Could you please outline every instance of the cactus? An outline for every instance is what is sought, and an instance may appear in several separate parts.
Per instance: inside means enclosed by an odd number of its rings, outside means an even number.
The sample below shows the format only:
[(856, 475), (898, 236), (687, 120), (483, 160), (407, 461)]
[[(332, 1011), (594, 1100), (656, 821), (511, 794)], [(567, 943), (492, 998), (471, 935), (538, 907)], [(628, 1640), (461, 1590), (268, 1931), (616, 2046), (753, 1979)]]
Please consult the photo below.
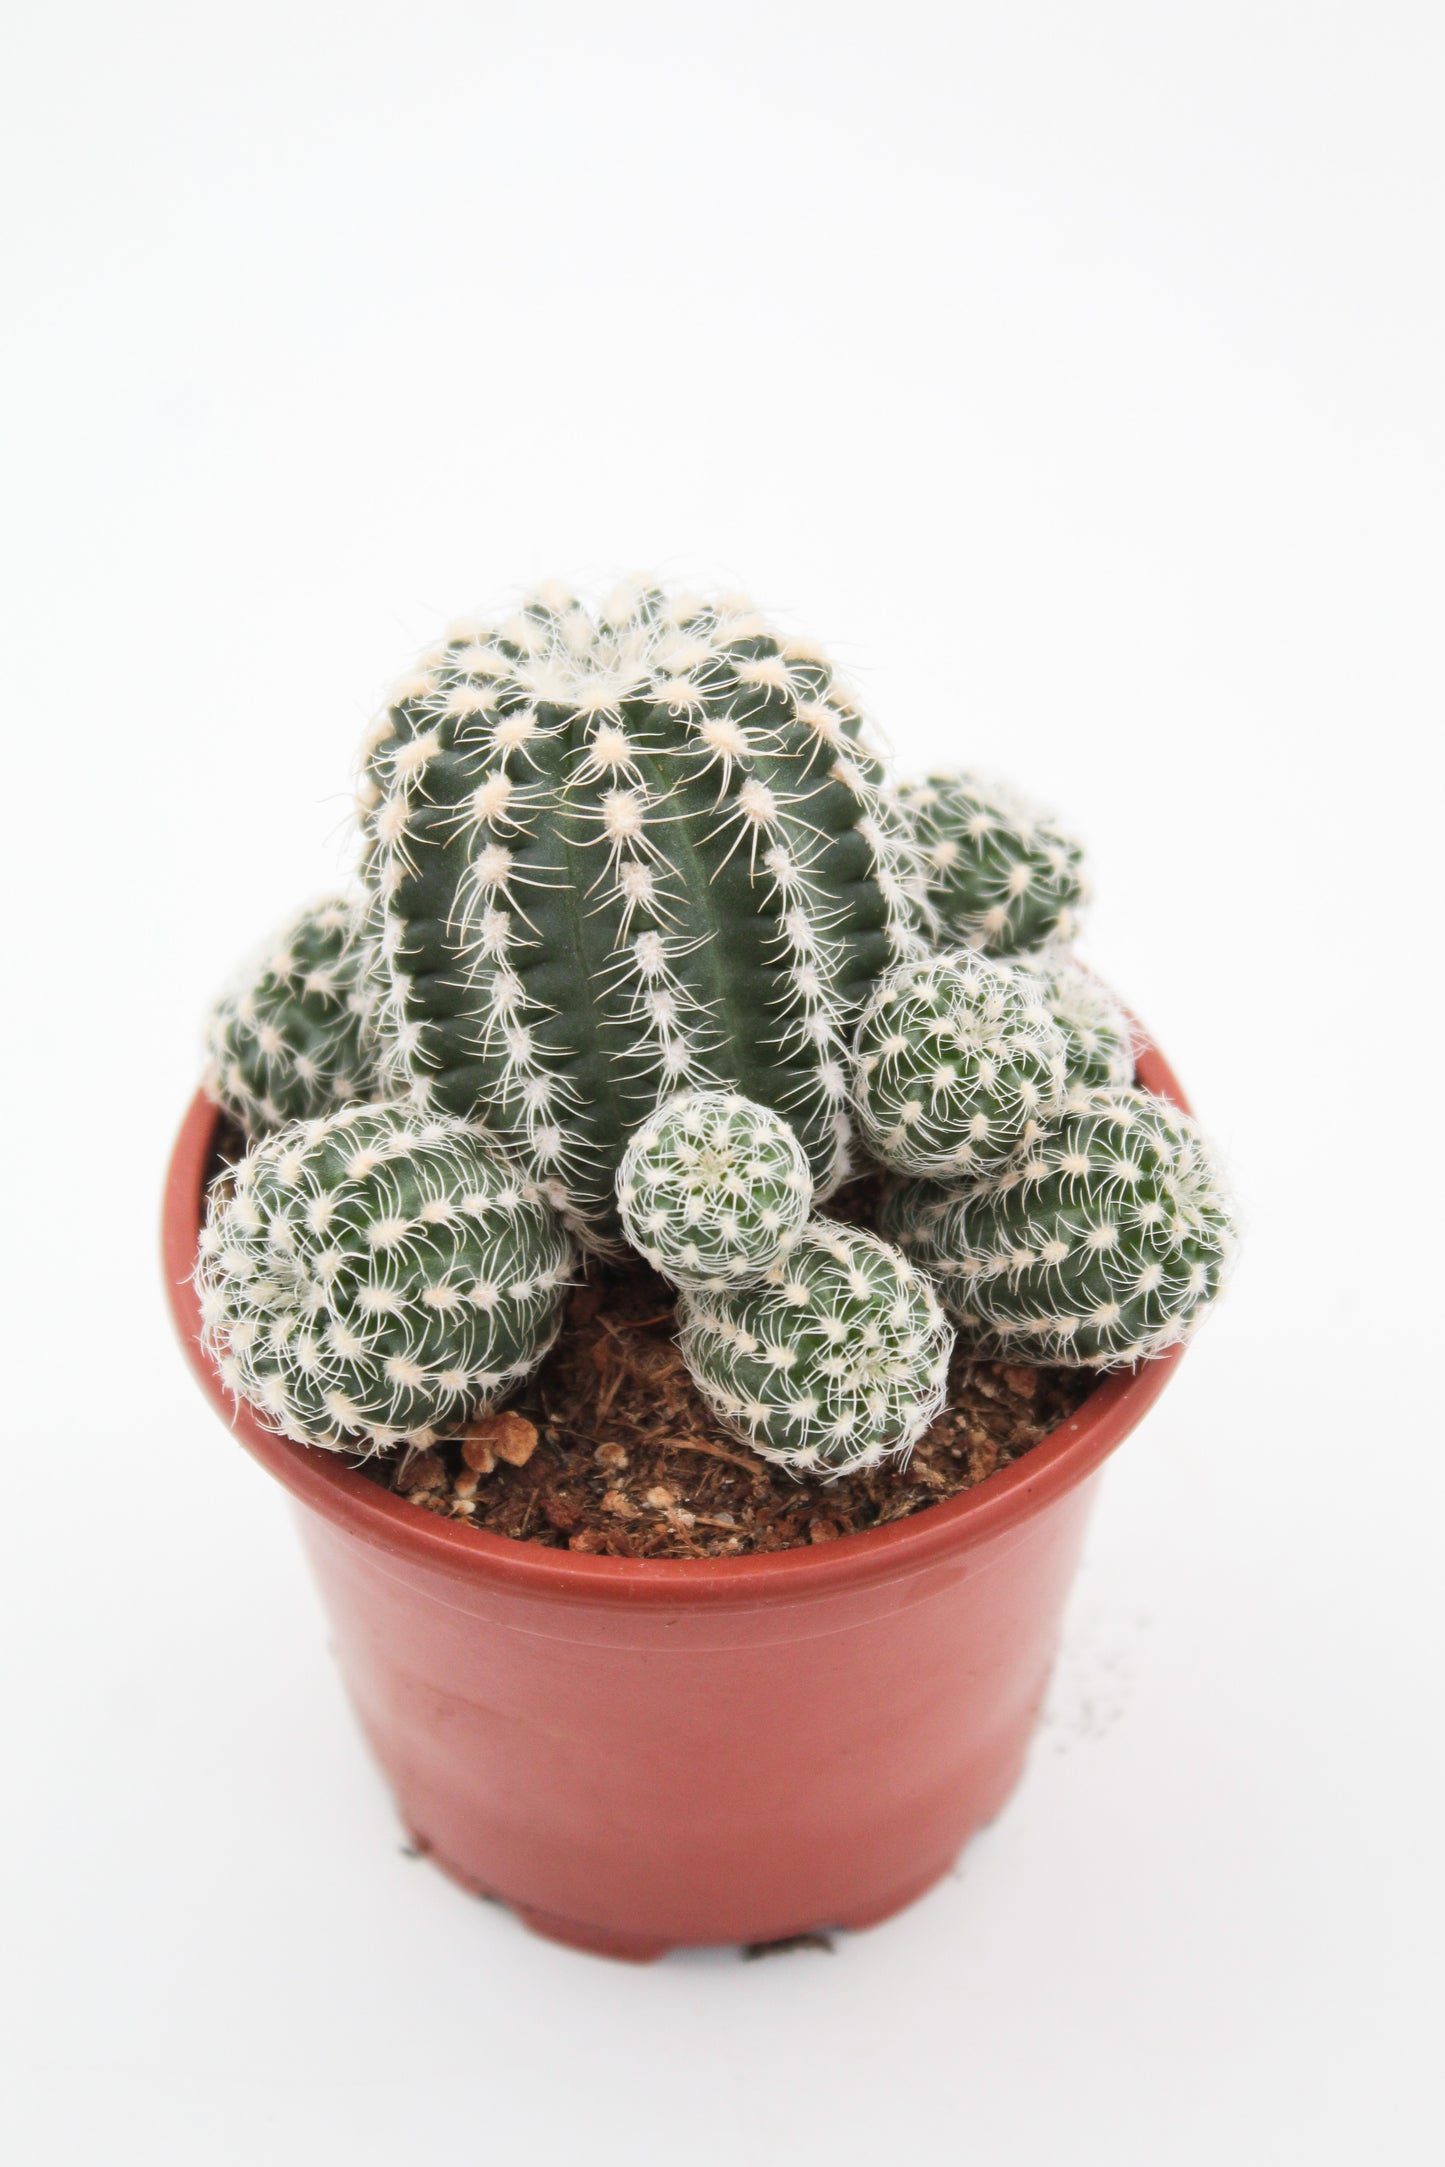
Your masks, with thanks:
[(255, 1138), (292, 1120), (318, 1118), (372, 1095), (377, 1083), (361, 942), (362, 908), (358, 900), (338, 896), (297, 913), (254, 962), (243, 971), (213, 1009), (207, 1030), (207, 1091)]
[(812, 1200), (812, 1177), (802, 1148), (789, 1126), (776, 1114), (736, 1093), (708, 1091), (684, 1094), (663, 1106), (632, 1136), (617, 1175), (619, 1206), (626, 1239), (654, 1268), (679, 1286), (718, 1289), (759, 1279), (795, 1243), (807, 1219)]
[(1017, 960), (1014, 969), (1032, 971), (1042, 982), (1042, 998), (1054, 1020), (1063, 1028), (1069, 1041), (1068, 1080), (1071, 1092), (1126, 1088), (1133, 1083), (1135, 1067), (1134, 1037), (1129, 1018), (1108, 986), (1067, 955), (1048, 951)]
[[(540, 1361), (556, 1329), (573, 1234), (601, 1254), (629, 1243), (679, 1287), (680, 1344), (698, 1387), (730, 1430), (791, 1470), (832, 1475), (905, 1454), (944, 1401), (954, 1311), (980, 1353), (1107, 1367), (1159, 1352), (1185, 1336), (1216, 1294), (1233, 1246), (1232, 1217), (1207, 1152), (1187, 1118), (1134, 1089), (1131, 1029), (1112, 996), (1066, 954), (1085, 892), (1080, 847), (1045, 817), (969, 774), (892, 790), (855, 702), (817, 646), (776, 633), (745, 600), (677, 595), (634, 581), (593, 612), (560, 587), (543, 588), (503, 622), (455, 624), (398, 685), (366, 738), (359, 789), (363, 894), (300, 914), (212, 1015), (209, 1087), (254, 1139), (250, 1154), (213, 1197), (197, 1269), (207, 1340), (231, 1389), (287, 1436), (356, 1454), (437, 1440), (493, 1406)], [(854, 1128), (892, 1173), (875, 1234), (808, 1215), (847, 1178)]]
[(1155, 1355), (1187, 1338), (1217, 1294), (1234, 1251), (1234, 1221), (1217, 1169), (1192, 1120), (1162, 1099), (1131, 1089), (1096, 1093), (1087, 1106), (1052, 1118), (1027, 1156), (994, 1177), (960, 1189), (929, 1182), (901, 1182), (883, 1202), (879, 1225), (914, 1261), (933, 1275), (976, 1352), (1022, 1362), (1114, 1367)]
[(1071, 1043), (1048, 1009), (1048, 985), (1038, 974), (964, 950), (899, 966), (881, 983), (859, 1023), (854, 1050), (854, 1104), (865, 1140), (886, 1166), (911, 1174), (969, 1178), (997, 1167), (1036, 1133), (1041, 1119), (1061, 1103), (1070, 1076)]
[(799, 1473), (837, 1474), (876, 1465), (888, 1456), (904, 1456), (943, 1406), (953, 1335), (929, 1280), (889, 1243), (857, 1228), (814, 1217), (789, 1253), (754, 1287), (683, 1293), (679, 1342), (691, 1376), (721, 1423), (765, 1457)]
[(947, 939), (992, 956), (1009, 956), (1071, 940), (1077, 931), (1079, 909), (1087, 897), (1081, 845), (1005, 786), (965, 774), (929, 776), (925, 782), (903, 785), (900, 795), (913, 824), (925, 863), (928, 895)]
[(619, 1231), (613, 1182), (628, 1139), (662, 1098), (690, 1089), (735, 1089), (782, 1115), (796, 1131), (822, 1196), (849, 1172), (848, 1036), (874, 984), (889, 964), (918, 947), (927, 909), (913, 834), (863, 734), (858, 709), (816, 646), (779, 636), (743, 601), (707, 602), (633, 586), (592, 619), (568, 593), (548, 588), (501, 626), (457, 625), (398, 688), (368, 737), (360, 794), (366, 877), (374, 893), (380, 1028), (413, 1103), (473, 1120), (542, 1185), (591, 1249), (614, 1247)]
[(257, 1145), (235, 1170), (233, 1187), (213, 1190), (196, 1273), (206, 1339), (228, 1387), (273, 1427), (299, 1442), (362, 1453), (431, 1442), (489, 1408), (538, 1363), (554, 1336), (571, 1247), (554, 1213), (516, 1173), (501, 1166), (462, 1123), (396, 1108), (364, 1107), (280, 1129)]

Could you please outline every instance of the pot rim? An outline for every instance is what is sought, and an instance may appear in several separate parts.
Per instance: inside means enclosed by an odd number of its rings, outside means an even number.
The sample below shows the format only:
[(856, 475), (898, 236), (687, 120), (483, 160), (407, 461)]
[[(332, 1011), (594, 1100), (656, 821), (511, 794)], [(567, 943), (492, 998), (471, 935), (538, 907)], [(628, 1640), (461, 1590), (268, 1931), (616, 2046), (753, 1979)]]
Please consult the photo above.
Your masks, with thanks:
[[(204, 1210), (205, 1181), (221, 1109), (199, 1089), (189, 1105), (169, 1162), (164, 1192), (163, 1257), (169, 1305), (183, 1348), (203, 1389), (241, 1443), (298, 1501), (356, 1538), (411, 1564), (556, 1600), (639, 1606), (796, 1599), (911, 1574), (939, 1559), (989, 1543), (1092, 1475), (1156, 1400), (1183, 1353), (1182, 1347), (1102, 1378), (1073, 1415), (1015, 1462), (966, 1491), (891, 1524), (838, 1537), (827, 1544), (732, 1558), (622, 1559), (552, 1549), (439, 1518), (375, 1483), (334, 1454), (295, 1443), (265, 1428), (243, 1403), (233, 1403), (201, 1341), (200, 1305), (191, 1277)], [(1188, 1101), (1163, 1055), (1141, 1034), (1136, 1068), (1141, 1085), (1188, 1111)]]

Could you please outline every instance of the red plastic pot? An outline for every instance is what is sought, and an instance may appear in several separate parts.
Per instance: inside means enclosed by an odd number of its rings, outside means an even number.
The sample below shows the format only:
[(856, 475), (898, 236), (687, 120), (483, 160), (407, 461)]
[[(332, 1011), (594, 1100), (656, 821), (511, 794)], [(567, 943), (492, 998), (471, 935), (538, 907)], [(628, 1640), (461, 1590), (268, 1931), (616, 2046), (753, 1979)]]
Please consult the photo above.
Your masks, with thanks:
[[(443, 1521), (385, 1491), (329, 1454), (290, 1444), (233, 1407), (199, 1341), (199, 1312), (190, 1282), (217, 1114), (201, 1095), (189, 1109), (169, 1169), (164, 1218), (165, 1267), (176, 1325), (204, 1388), (240, 1442), (293, 1494), (352, 1700), (416, 1845), (469, 1889), (502, 1899), (538, 1932), (595, 1952), (643, 1960), (680, 1944), (768, 1942), (812, 1929), (871, 1925), (902, 1908), (944, 1874), (970, 1835), (997, 1814), (1021, 1773), (1102, 1462), (1152, 1405), (1176, 1364), (1178, 1352), (1102, 1381), (1072, 1419), (1013, 1466), (906, 1521), (807, 1550), (726, 1560), (630, 1561), (552, 1551)], [(1141, 1082), (1185, 1104), (1168, 1066), (1151, 1048), (1140, 1060)]]

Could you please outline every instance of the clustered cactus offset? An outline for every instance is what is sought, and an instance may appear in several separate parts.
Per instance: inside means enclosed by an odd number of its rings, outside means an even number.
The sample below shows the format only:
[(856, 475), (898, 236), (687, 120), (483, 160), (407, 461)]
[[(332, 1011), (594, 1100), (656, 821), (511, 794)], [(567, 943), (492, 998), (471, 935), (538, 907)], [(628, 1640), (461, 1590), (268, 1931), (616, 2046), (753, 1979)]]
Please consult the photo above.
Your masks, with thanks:
[(227, 1383), (284, 1434), (304, 1442), (377, 1451), (399, 1443), (422, 1446), (492, 1406), (535, 1367), (554, 1337), (571, 1247), (551, 1210), (518, 1174), (493, 1159), (461, 1122), (399, 1108), (361, 1107), (279, 1129), (256, 1146), (213, 1195), (197, 1271), (205, 1329)]
[(879, 1159), (912, 1174), (970, 1176), (999, 1166), (1038, 1131), (1041, 1120), (1061, 1103), (1069, 1072), (1069, 1040), (1048, 1006), (1046, 986), (1033, 974), (964, 950), (905, 964), (885, 978), (861, 1020), (855, 1042), (855, 1099), (861, 1128)]
[[(1191, 1331), (1220, 1287), (1234, 1230), (1217, 1171), (1191, 1120), (1134, 1086), (1133, 1034), (1119, 1003), (1070, 953), (1086, 888), (1078, 843), (1009, 792), (960, 774), (895, 789), (868, 740), (859, 707), (817, 646), (779, 633), (744, 600), (677, 595), (637, 580), (592, 611), (562, 587), (541, 589), (509, 617), (456, 624), (396, 687), (366, 739), (359, 792), (361, 892), (299, 916), (214, 1011), (210, 1089), (253, 1139), (250, 1154), (214, 1189), (197, 1272), (208, 1340), (232, 1390), (292, 1438), (355, 1454), (433, 1442), (492, 1407), (538, 1363), (552, 1339), (574, 1251), (637, 1252), (678, 1289), (679, 1342), (695, 1384), (722, 1424), (769, 1459), (820, 1478), (906, 1454), (943, 1404), (956, 1318), (972, 1353), (1104, 1367), (1158, 1354)], [(858, 1168), (857, 1144), (882, 1177), (877, 1232), (813, 1213)]]
[(678, 1286), (718, 1289), (755, 1280), (784, 1255), (801, 1233), (812, 1202), (813, 1179), (801, 1143), (780, 1116), (737, 1093), (717, 1092), (684, 1093), (663, 1106), (633, 1135), (619, 1169), (617, 1188), (622, 1224), (629, 1243), (658, 1271)]
[(1081, 845), (1005, 785), (963, 775), (933, 775), (906, 788), (903, 794), (925, 862), (928, 893), (946, 938), (991, 955), (1012, 955), (1050, 943), (1066, 944), (1078, 931), (1079, 911), (1087, 896)]
[(1016, 960), (1014, 969), (1031, 971), (1042, 980), (1042, 1001), (1066, 1034), (1068, 1083), (1072, 1092), (1085, 1091), (1098, 1086), (1127, 1087), (1133, 1080), (1135, 1061), (1134, 1037), (1128, 1018), (1115, 996), (1100, 980), (1064, 952), (1054, 951)]
[(941, 1287), (946, 1304), (979, 1352), (1014, 1360), (1108, 1367), (1156, 1356), (1185, 1338), (1218, 1290), (1234, 1245), (1233, 1213), (1193, 1121), (1160, 1098), (1130, 1089), (1098, 1093), (1084, 1108), (1060, 1115), (998, 1177), (954, 1191), (931, 1183), (903, 1182), (892, 1192), (881, 1213), (882, 1227)]
[(363, 907), (357, 898), (335, 897), (296, 913), (243, 973), (213, 1009), (208, 1032), (210, 1090), (251, 1136), (260, 1136), (290, 1120), (315, 1118), (371, 1097), (377, 1085), (375, 1046), (369, 1026), (371, 1003), (361, 944)]
[(759, 1285), (720, 1292), (683, 1294), (680, 1345), (692, 1375), (719, 1420), (766, 1457), (801, 1473), (854, 1470), (907, 1451), (942, 1407), (954, 1337), (930, 1281), (890, 1243), (862, 1229), (817, 1217)]

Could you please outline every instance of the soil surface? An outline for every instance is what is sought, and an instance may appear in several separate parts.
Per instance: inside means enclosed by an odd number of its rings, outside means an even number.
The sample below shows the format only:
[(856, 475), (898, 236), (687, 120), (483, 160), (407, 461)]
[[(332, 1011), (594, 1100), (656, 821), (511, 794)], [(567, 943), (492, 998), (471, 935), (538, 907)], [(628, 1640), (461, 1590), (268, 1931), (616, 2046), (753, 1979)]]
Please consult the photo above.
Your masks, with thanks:
[(896, 1463), (826, 1482), (798, 1479), (766, 1462), (719, 1427), (692, 1384), (676, 1347), (672, 1290), (645, 1267), (601, 1268), (594, 1262), (588, 1279), (571, 1293), (563, 1332), (539, 1371), (502, 1412), (474, 1423), (464, 1437), (429, 1450), (363, 1466), (363, 1471), (423, 1509), (502, 1535), (554, 1548), (627, 1558), (700, 1558), (767, 1552), (820, 1543), (903, 1518), (974, 1485), (1013, 1461), (1073, 1413), (1098, 1380), (1090, 1371), (1010, 1367), (954, 1354), (949, 1404), (901, 1469)]

